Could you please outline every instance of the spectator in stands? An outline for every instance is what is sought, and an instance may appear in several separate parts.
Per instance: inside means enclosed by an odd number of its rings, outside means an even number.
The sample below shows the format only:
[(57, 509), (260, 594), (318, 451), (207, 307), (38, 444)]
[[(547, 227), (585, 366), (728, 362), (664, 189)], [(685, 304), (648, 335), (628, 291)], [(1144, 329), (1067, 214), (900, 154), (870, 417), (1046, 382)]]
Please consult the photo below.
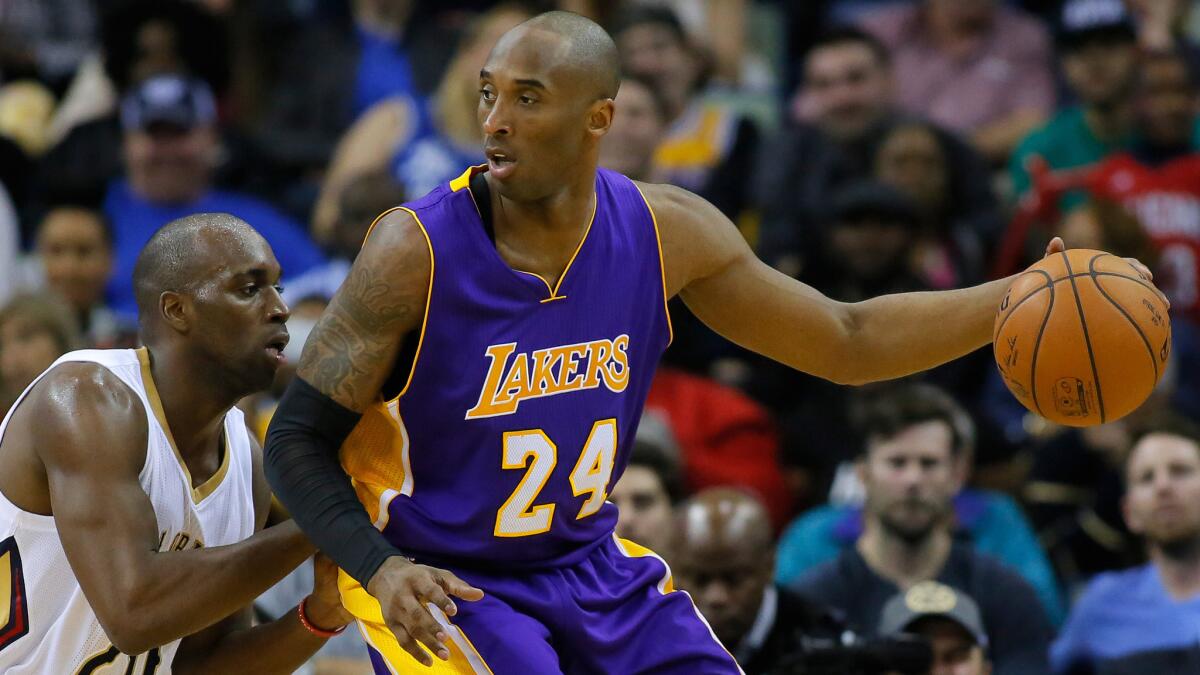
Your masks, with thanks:
[(655, 153), (655, 180), (684, 187), (702, 196), (737, 223), (751, 206), (750, 184), (758, 143), (758, 132), (753, 122), (737, 113), (731, 106), (705, 94), (709, 75), (696, 49), (690, 44), (682, 24), (671, 9), (655, 6), (635, 6), (617, 21), (612, 33), (620, 52), (624, 71), (649, 81), (663, 99), (667, 122), (666, 134)]
[(1187, 34), (1187, 24), (1190, 19), (1194, 25), (1197, 14), (1197, 5), (1187, 0), (1126, 0), (1126, 4), (1137, 22), (1139, 44), (1146, 51), (1180, 50), (1184, 52), (1191, 63), (1197, 66), (1197, 47), (1193, 37)]
[(313, 234), (321, 242), (327, 241), (336, 216), (338, 196), (348, 183), (360, 174), (390, 169), (413, 198), (421, 197), (438, 185), (454, 178), (470, 165), (483, 163), (482, 136), (476, 117), (479, 95), (479, 71), (498, 38), (514, 26), (530, 17), (530, 12), (518, 3), (504, 3), (477, 17), (469, 26), (432, 100), (414, 101), (396, 97), (381, 100), (365, 112), (338, 142), (313, 213)]
[(663, 554), (668, 549), (668, 538), (672, 528), (673, 507), (683, 498), (683, 489), (680, 451), (668, 425), (652, 412), (643, 415), (638, 427), (625, 471), (611, 491), (608, 499), (619, 507), (616, 535)]
[(1181, 675), (1200, 672), (1200, 645), (1196, 638), (1196, 627), (1200, 621), (1200, 431), (1192, 421), (1182, 417), (1164, 416), (1146, 425), (1139, 432), (1124, 468), (1128, 492), (1123, 503), (1124, 517), (1131, 530), (1145, 538), (1150, 558), (1149, 564), (1129, 570), (1103, 574), (1093, 580), (1074, 608), (1051, 653), (1054, 670), (1062, 674), (1099, 672), (1114, 675)]
[(0, 80), (7, 81), (30, 77), (38, 79), (60, 92), (92, 46), (95, 39), (96, 14), (94, 4), (89, 0), (42, 0), (38, 2), (0, 2)]
[(963, 198), (961, 182), (956, 179), (947, 161), (947, 150), (934, 126), (921, 121), (900, 121), (883, 135), (874, 159), (874, 171), (876, 179), (902, 190), (915, 202), (920, 220), (912, 260), (913, 271), (931, 288), (940, 289), (963, 287), (982, 281), (988, 252), (1001, 232), (1004, 224), (997, 209), (982, 209)]
[(915, 200), (898, 189), (873, 180), (864, 180), (848, 184), (830, 197), (833, 220), (826, 230), (825, 253), (806, 267), (800, 277), (832, 298), (846, 302), (855, 302), (884, 294), (928, 289), (929, 285), (913, 271), (912, 259), (920, 225), (920, 218)]
[(824, 608), (772, 583), (774, 557), (771, 524), (760, 501), (743, 491), (726, 488), (712, 488), (697, 494), (680, 506), (672, 533), (674, 539), (669, 557), (678, 587), (689, 592), (697, 606), (723, 644), (734, 654), (745, 673), (755, 675), (792, 671), (780, 669), (801, 651), (804, 638), (838, 639), (844, 627)]
[[(821, 223), (819, 238), (798, 277), (834, 299), (849, 302), (863, 300), (883, 293), (928, 290), (928, 286), (911, 271), (910, 259), (919, 225), (915, 203), (898, 190), (872, 180), (849, 181), (825, 198), (830, 216), (829, 224)], [(848, 418), (848, 407), (861, 391), (843, 387), (760, 360), (754, 360), (754, 373), (746, 389), (778, 412), (783, 433), (786, 462), (808, 488), (807, 502), (824, 502), (823, 488), (839, 464), (850, 459), (858, 442)]]
[(44, 294), (24, 294), (16, 296), (0, 309), (0, 413), (6, 413), (26, 387), (61, 355), (81, 347), (81, 338), (69, 306), (56, 296)]
[(1021, 139), (1044, 121), (1053, 108), (1055, 98), (1050, 35), (1043, 25), (1033, 17), (998, 0), (925, 0), (919, 3), (905, 3), (879, 9), (863, 18), (862, 26), (880, 38), (892, 52), (897, 103), (902, 110), (930, 119), (943, 127), (968, 137), (987, 158), (1002, 163)]
[(372, 224), (381, 214), (403, 203), (407, 198), (406, 192), (390, 172), (382, 171), (361, 175), (351, 182), (341, 194), (337, 219), (327, 249), (330, 255), (329, 261), (291, 279), (284, 288), (283, 298), (290, 307), (306, 299), (317, 298), (328, 302), (345, 279)]
[[(762, 210), (762, 231), (758, 254), (789, 275), (797, 276), (806, 259), (818, 254), (822, 225), (829, 221), (829, 196), (847, 183), (872, 176), (880, 138), (897, 117), (893, 101), (895, 87), (888, 50), (872, 35), (856, 28), (842, 27), (823, 34), (810, 49), (804, 61), (804, 84), (795, 98), (792, 114), (776, 138), (767, 144), (756, 173), (756, 196)], [(955, 136), (939, 130), (939, 137), (954, 184), (954, 192), (980, 212), (990, 211), (995, 205), (988, 169), (981, 157)]]
[(137, 345), (136, 324), (121, 320), (104, 302), (104, 289), (111, 275), (113, 264), (113, 233), (105, 215), (98, 207), (87, 204), (58, 203), (42, 217), (36, 232), (36, 252), (41, 264), (46, 287), (66, 300), (75, 314), (88, 346), (95, 348), (129, 348)]
[(1048, 672), (1047, 653), (1053, 629), (1034, 589), (1015, 571), (953, 536), (953, 496), (961, 490), (967, 473), (964, 459), (956, 450), (956, 428), (929, 414), (917, 414), (920, 407), (906, 398), (885, 398), (864, 413), (861, 426), (870, 449), (857, 467), (866, 495), (863, 533), (853, 547), (843, 550), (836, 559), (819, 565), (803, 576), (791, 587), (816, 601), (844, 612), (852, 625), (865, 632), (877, 632), (884, 606), (891, 597), (923, 581), (936, 580), (971, 595), (979, 603), (992, 648), (997, 675), (1038, 675)]
[(669, 367), (660, 367), (656, 372), (646, 403), (647, 414), (662, 415), (679, 445), (685, 488), (689, 493), (715, 486), (738, 486), (751, 490), (763, 501), (777, 530), (793, 516), (793, 498), (781, 470), (779, 454), (779, 436), (774, 420), (766, 409), (739, 390)]
[[(876, 435), (869, 434), (856, 466), (860, 477), (875, 460), (871, 455), (906, 433), (920, 432), (924, 429), (939, 429), (940, 433), (930, 433), (920, 450), (940, 462), (947, 462), (953, 470), (942, 477), (964, 484), (970, 473), (976, 434), (973, 420), (952, 398), (928, 385), (908, 384), (879, 394), (867, 404), (863, 415)], [(946, 525), (955, 538), (969, 544), (974, 550), (993, 557), (1020, 574), (1035, 590), (1053, 623), (1061, 622), (1064, 612), (1063, 600), (1050, 565), (1030, 525), (1015, 502), (1008, 495), (969, 488), (953, 491)], [(861, 540), (868, 516), (861, 507), (827, 505), (806, 512), (790, 524), (780, 538), (776, 577), (781, 584), (790, 583), (813, 568), (836, 558)], [(889, 431), (877, 420), (886, 413), (894, 418), (894, 429)]]
[[(1137, 410), (1120, 420), (1079, 430), (1039, 426), (1035, 416), (1023, 421), (1033, 431), (1031, 464), (1020, 495), (1041, 542), (1065, 587), (1072, 593), (1098, 573), (1127, 567), (1143, 561), (1143, 549), (1128, 529), (1120, 507), (1125, 488), (1122, 470), (1136, 431), (1147, 420), (1170, 411), (1200, 419), (1200, 406), (1195, 375), (1186, 378), (1183, 373), (1196, 373), (1200, 367), (1200, 340), (1193, 325), (1179, 320), (1173, 323), (1173, 353), (1155, 390)], [(995, 402), (1009, 403), (998, 395), (984, 407), (998, 407)]]
[(1171, 312), (1200, 323), (1200, 155), (1194, 143), (1197, 126), (1197, 103), (1198, 88), (1184, 56), (1179, 51), (1144, 54), (1134, 98), (1138, 140), (1130, 150), (1110, 157), (1098, 166), (1088, 182), (1089, 189), (1094, 195), (1118, 201), (1133, 213), (1157, 250), (1159, 263), (1155, 268), (1155, 283), (1171, 300)]
[(663, 136), (666, 121), (663, 101), (649, 81), (627, 75), (622, 78), (616, 102), (616, 112), (611, 127), (601, 142), (599, 164), (604, 167), (621, 173), (635, 180), (646, 181), (652, 180), (654, 154)]
[(228, 212), (250, 223), (271, 244), (287, 277), (298, 275), (321, 263), (324, 258), (301, 227), (270, 206), (250, 196), (212, 188), (212, 178), (219, 150), (213, 97), (210, 89), (202, 82), (176, 75), (164, 75), (148, 79), (136, 87), (122, 102), (123, 149), (128, 178), (114, 180), (109, 186), (103, 208), (114, 228), (115, 272), (108, 289), (109, 302), (122, 316), (135, 316), (136, 310), (132, 285), (132, 268), (139, 250), (162, 224), (193, 212)]
[[(1135, 30), (1121, 0), (1068, 0), (1063, 6), (1058, 38), (1060, 61), (1070, 89), (1080, 103), (1058, 113), (1047, 124), (1028, 135), (1013, 153), (1010, 163), (1013, 196), (1019, 198), (1026, 194), (1031, 184), (1027, 162), (1033, 154), (1045, 160), (1051, 169), (1077, 167), (1097, 162), (1109, 154), (1128, 147), (1132, 140), (1132, 90), (1136, 74), (1138, 56)], [(1078, 195), (1065, 202), (1069, 206), (1079, 202)]]
[(121, 173), (122, 132), (117, 109), (121, 95), (146, 78), (167, 73), (183, 73), (203, 81), (220, 97), (230, 78), (226, 24), (191, 0), (123, 0), (101, 3), (101, 53), (80, 69), (51, 124), (51, 132), (58, 141), (40, 161), (35, 182), (35, 200), (48, 198), (41, 192), (59, 193), (64, 190), (101, 190), (108, 181)]
[(884, 636), (917, 635), (927, 640), (932, 648), (933, 660), (928, 675), (990, 675), (992, 667), (987, 657), (988, 639), (979, 607), (970, 596), (945, 585), (932, 581), (917, 584), (907, 591), (892, 598), (884, 607), (879, 633)]

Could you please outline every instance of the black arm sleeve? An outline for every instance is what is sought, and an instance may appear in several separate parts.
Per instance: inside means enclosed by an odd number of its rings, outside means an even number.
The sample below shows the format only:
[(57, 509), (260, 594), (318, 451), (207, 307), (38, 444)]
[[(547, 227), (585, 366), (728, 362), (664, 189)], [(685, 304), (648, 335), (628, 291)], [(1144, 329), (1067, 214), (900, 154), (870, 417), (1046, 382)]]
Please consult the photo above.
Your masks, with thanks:
[(388, 557), (400, 554), (373, 525), (338, 461), (338, 452), (342, 443), (362, 416), (342, 406), (297, 376), (288, 387), (270, 423), (264, 454), (265, 473), (272, 489), (300, 527), (320, 550), (365, 587), (376, 571)]

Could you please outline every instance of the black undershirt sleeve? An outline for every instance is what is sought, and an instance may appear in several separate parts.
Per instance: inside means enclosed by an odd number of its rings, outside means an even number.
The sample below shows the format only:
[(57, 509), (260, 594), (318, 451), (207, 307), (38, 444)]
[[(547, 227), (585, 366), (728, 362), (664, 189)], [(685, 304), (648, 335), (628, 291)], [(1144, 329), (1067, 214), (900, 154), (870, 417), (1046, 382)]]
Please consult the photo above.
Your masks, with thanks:
[(286, 390), (271, 421), (264, 450), (264, 467), (267, 478), (274, 492), (315, 546), (365, 587), (377, 570), (389, 556), (402, 555), (374, 526), (337, 459), (340, 447), (362, 415), (340, 405), (297, 376)]

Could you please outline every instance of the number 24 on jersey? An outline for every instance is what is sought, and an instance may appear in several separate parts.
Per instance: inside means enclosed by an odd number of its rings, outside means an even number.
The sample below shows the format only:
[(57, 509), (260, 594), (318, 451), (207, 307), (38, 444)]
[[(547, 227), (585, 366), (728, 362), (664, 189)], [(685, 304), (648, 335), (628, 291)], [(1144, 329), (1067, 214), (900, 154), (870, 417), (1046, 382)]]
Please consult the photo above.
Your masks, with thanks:
[[(556, 504), (551, 503), (534, 505), (535, 501), (549, 479), (557, 462), (557, 445), (540, 429), (504, 432), (502, 465), (503, 469), (527, 469), (525, 475), (497, 513), (494, 534), (498, 537), (519, 537), (543, 533), (550, 529)], [(596, 514), (604, 503), (614, 465), (617, 445), (617, 424), (615, 418), (606, 418), (594, 423), (577, 462), (569, 477), (573, 495), (579, 496), (588, 495), (576, 516), (577, 520)]]

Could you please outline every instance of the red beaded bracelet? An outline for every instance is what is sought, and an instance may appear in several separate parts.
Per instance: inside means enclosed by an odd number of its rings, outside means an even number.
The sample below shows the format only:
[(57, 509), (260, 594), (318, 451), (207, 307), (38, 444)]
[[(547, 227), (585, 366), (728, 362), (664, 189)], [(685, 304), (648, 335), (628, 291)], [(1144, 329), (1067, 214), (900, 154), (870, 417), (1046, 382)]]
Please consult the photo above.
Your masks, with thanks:
[(310, 621), (306, 613), (306, 603), (308, 599), (306, 596), (298, 605), (298, 613), (299, 619), (304, 628), (314, 635), (323, 638), (331, 638), (344, 632), (347, 626), (344, 625), (334, 630), (326, 630), (318, 627)]

